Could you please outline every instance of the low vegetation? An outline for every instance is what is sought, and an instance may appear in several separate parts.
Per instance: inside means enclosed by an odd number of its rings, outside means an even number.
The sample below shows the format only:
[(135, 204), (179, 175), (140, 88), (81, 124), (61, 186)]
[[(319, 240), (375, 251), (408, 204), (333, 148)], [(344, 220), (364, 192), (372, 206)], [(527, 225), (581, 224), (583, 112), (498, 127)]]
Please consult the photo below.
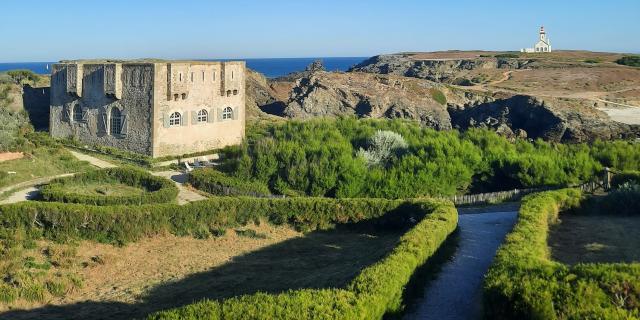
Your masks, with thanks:
[(446, 105), (447, 104), (447, 100), (446, 97), (442, 91), (438, 89), (433, 88), (429, 90), (432, 98), (433, 99), (438, 103), (442, 105)]
[(455, 229), (457, 224), (457, 215), (451, 203), (437, 202), (424, 202), (421, 211), (431, 211), (420, 222), (402, 237), (397, 245), (389, 255), (380, 261), (366, 268), (344, 288), (324, 289), (299, 289), (277, 294), (260, 293), (236, 297), (224, 300), (202, 301), (183, 307), (161, 312), (151, 315), (148, 319), (315, 319), (319, 318), (348, 319), (381, 319), (387, 313), (397, 312), (402, 306), (402, 293), (413, 272), (429, 258)]
[(581, 191), (573, 189), (565, 189), (528, 196), (522, 203), (518, 221), (512, 233), (508, 235), (505, 243), (499, 250), (485, 280), (485, 310), (487, 318), (500, 319), (627, 319), (640, 317), (640, 267), (637, 263), (625, 264), (578, 264), (573, 267), (551, 260), (547, 243), (549, 224), (558, 220), (558, 215), (562, 210), (579, 207), (582, 200)]
[(267, 185), (258, 181), (252, 181), (242, 180), (213, 169), (208, 168), (192, 171), (189, 175), (189, 183), (196, 188), (214, 195), (223, 196), (255, 196), (260, 197), (269, 196), (271, 193)]
[(5, 187), (22, 182), (32, 180), (37, 178), (51, 176), (65, 173), (78, 172), (89, 170), (92, 167), (87, 163), (78, 160), (66, 150), (60, 147), (51, 147), (43, 146), (31, 149), (25, 153), (25, 157), (21, 159), (12, 160), (0, 162), (0, 188)]
[(52, 181), (40, 189), (44, 201), (52, 201), (98, 205), (124, 205), (173, 202), (176, 198), (179, 191), (173, 182), (164, 178), (154, 176), (145, 171), (132, 168), (107, 168), (109, 169), (96, 170), (78, 174), (72, 177), (60, 178)]
[[(599, 174), (604, 166), (621, 170), (640, 170), (640, 149), (636, 143), (623, 141), (607, 142), (595, 142), (590, 146), (583, 144), (568, 145), (537, 141), (518, 140), (511, 142), (491, 131), (475, 129), (463, 133), (456, 131), (438, 131), (421, 127), (416, 123), (397, 120), (360, 120), (345, 118), (336, 120), (322, 119), (268, 124), (252, 127), (245, 145), (225, 149), (221, 170), (243, 181), (257, 181), (268, 186), (271, 191), (276, 194), (322, 196), (342, 198), (362, 197), (397, 198), (488, 192), (519, 188), (546, 186), (565, 186), (587, 181)], [(379, 134), (395, 139), (400, 147), (376, 146)]]
[(640, 56), (625, 56), (621, 58), (617, 60), (616, 59), (616, 63), (623, 65), (625, 65), (635, 67), (640, 67)]

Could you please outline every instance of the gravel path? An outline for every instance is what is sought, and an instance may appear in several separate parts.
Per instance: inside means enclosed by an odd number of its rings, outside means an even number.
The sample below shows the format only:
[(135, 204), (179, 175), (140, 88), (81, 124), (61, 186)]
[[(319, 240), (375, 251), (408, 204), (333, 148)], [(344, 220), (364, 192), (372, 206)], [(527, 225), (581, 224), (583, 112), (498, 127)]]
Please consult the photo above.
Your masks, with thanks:
[(493, 210), (489, 207), (484, 207), (477, 211), (466, 209), (458, 211), (465, 212), (459, 215), (459, 222), (458, 243), (455, 252), (442, 266), (435, 278), (426, 284), (426, 288), (423, 297), (419, 298), (414, 305), (410, 307), (404, 319), (482, 319), (482, 283), (486, 272), (491, 264), (497, 250), (506, 235), (512, 229), (517, 217), (517, 209), (498, 207)]

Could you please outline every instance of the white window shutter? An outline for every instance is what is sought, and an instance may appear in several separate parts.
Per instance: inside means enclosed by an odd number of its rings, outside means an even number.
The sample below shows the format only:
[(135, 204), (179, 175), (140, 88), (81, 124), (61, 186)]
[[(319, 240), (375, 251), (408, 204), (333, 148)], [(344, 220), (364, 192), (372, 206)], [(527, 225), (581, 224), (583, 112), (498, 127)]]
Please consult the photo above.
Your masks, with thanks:
[(232, 108), (232, 118), (233, 120), (237, 120), (238, 118), (238, 112), (239, 108), (235, 107), (237, 108)]
[(197, 124), (198, 122), (198, 118), (197, 111), (191, 111), (191, 123), (193, 124)]
[(217, 109), (218, 121), (222, 121), (223, 120), (222, 115), (223, 117), (222, 113), (223, 113), (221, 108), (219, 108)]
[(207, 117), (208, 123), (213, 123), (215, 118), (214, 115), (215, 117), (215, 109), (213, 108), (211, 109), (209, 109), (208, 114), (208, 119)]
[(181, 126), (187, 126), (188, 124), (188, 112), (186, 111), (181, 114)]

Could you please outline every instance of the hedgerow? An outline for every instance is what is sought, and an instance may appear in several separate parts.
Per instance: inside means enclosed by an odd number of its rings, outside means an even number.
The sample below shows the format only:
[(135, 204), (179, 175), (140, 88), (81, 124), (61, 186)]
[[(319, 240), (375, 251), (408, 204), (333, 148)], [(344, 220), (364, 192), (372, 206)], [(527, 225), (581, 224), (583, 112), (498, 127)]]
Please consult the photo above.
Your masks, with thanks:
[(344, 288), (291, 290), (280, 294), (259, 293), (251, 295), (245, 295), (224, 300), (204, 300), (187, 306), (151, 314), (148, 319), (382, 319), (385, 314), (398, 311), (401, 307), (402, 292), (414, 271), (429, 258), (455, 229), (457, 225), (457, 213), (451, 203), (435, 201), (412, 202), (416, 211), (431, 212), (401, 238), (398, 244), (387, 257), (375, 264), (366, 268)]
[(230, 176), (214, 169), (207, 168), (195, 170), (189, 173), (189, 183), (197, 189), (219, 196), (255, 196), (260, 197), (269, 196), (271, 193), (267, 185), (257, 181), (249, 181)]
[(582, 199), (581, 191), (574, 189), (565, 189), (536, 194), (527, 197), (523, 200), (517, 223), (496, 255), (494, 262), (485, 279), (484, 309), (486, 317), (490, 319), (631, 319), (640, 317), (640, 264), (579, 264), (573, 267), (551, 260), (547, 240), (549, 224), (557, 219), (561, 210), (578, 207)]
[[(102, 206), (109, 205), (144, 204), (151, 203), (162, 203), (174, 201), (178, 193), (178, 189), (172, 181), (161, 177), (156, 177), (145, 171), (137, 169), (118, 167), (91, 171), (78, 174), (72, 177), (68, 177), (56, 179), (41, 188), (41, 193), (44, 200), (71, 203), (89, 204)], [(113, 181), (130, 186), (142, 188), (145, 192), (140, 195), (96, 195), (73, 193), (69, 192), (65, 187), (90, 182), (104, 182)]]
[(14, 229), (21, 228), (31, 235), (62, 241), (69, 239), (84, 239), (107, 243), (122, 244), (137, 240), (144, 236), (149, 236), (161, 233), (169, 233), (180, 236), (192, 235), (195, 231), (201, 233), (203, 229), (215, 231), (219, 227), (235, 227), (254, 221), (266, 220), (274, 224), (289, 224), (302, 231), (331, 228), (334, 224), (352, 223), (368, 219), (379, 218), (388, 213), (392, 213), (393, 221), (421, 212), (419, 208), (431, 202), (425, 201), (410, 201), (375, 199), (347, 199), (341, 200), (325, 198), (290, 198), (282, 199), (235, 197), (216, 197), (183, 205), (171, 204), (151, 204), (135, 206), (99, 206), (53, 202), (24, 202), (0, 206), (0, 228)]

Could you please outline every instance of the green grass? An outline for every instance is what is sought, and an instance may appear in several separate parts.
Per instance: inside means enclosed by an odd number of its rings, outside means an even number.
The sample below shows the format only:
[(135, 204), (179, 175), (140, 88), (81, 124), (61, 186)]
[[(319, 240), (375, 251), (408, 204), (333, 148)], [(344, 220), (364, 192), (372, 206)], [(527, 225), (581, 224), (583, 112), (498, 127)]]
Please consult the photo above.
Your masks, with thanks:
[(431, 97), (438, 103), (442, 105), (446, 105), (447, 104), (447, 100), (446, 97), (442, 91), (438, 89), (432, 88), (430, 91)]
[(578, 263), (614, 263), (619, 262), (630, 263), (640, 260), (640, 216), (583, 215), (566, 213), (561, 216), (561, 222), (550, 229), (549, 245), (551, 249), (553, 259), (569, 265), (574, 265)]
[[(0, 188), (42, 177), (52, 176), (66, 173), (87, 171), (93, 167), (86, 162), (77, 160), (74, 156), (62, 148), (48, 147), (34, 148), (34, 150), (23, 158), (9, 161), (0, 162)], [(15, 174), (10, 174), (7, 172), (15, 172)]]
[(141, 195), (146, 191), (139, 187), (130, 186), (116, 181), (89, 181), (76, 184), (71, 184), (61, 187), (63, 192), (84, 195), (109, 196)]

